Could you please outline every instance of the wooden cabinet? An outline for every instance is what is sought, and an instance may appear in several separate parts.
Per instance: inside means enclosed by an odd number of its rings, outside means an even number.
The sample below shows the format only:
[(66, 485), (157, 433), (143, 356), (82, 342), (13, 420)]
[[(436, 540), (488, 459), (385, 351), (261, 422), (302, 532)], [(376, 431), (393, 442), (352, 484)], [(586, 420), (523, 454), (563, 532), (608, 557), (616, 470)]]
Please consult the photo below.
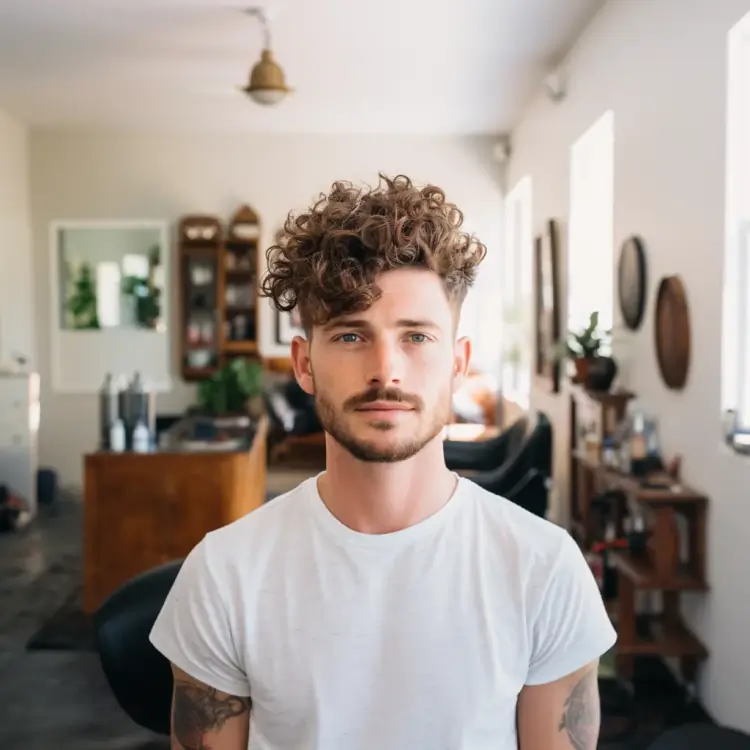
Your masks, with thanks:
[(247, 205), (242, 205), (225, 225), (218, 217), (198, 214), (183, 217), (179, 222), (178, 259), (180, 286), (181, 365), (183, 378), (189, 382), (205, 379), (236, 357), (254, 357), (258, 356), (259, 320), (258, 288), (260, 268), (260, 222), (256, 213)]
[(118, 587), (139, 573), (169, 561), (185, 557), (206, 533), (232, 522), (261, 506), (265, 500), (267, 419), (260, 420), (250, 451), (241, 452), (201, 453), (159, 452), (148, 454), (99, 452), (85, 456), (84, 491), (84, 610), (91, 613)]
[(221, 365), (219, 300), (220, 296), (220, 257), (223, 239), (220, 221), (216, 217), (203, 215), (185, 216), (179, 223), (177, 256), (179, 273), (180, 309), (179, 325), (181, 370), (184, 379), (188, 381), (200, 380), (209, 376)]
[(220, 289), (221, 295), (219, 307), (222, 324), (221, 333), (221, 347), (225, 360), (238, 356), (256, 356), (258, 349), (258, 288), (260, 225), (257, 214), (248, 206), (242, 206), (234, 215), (229, 223), (221, 255)]

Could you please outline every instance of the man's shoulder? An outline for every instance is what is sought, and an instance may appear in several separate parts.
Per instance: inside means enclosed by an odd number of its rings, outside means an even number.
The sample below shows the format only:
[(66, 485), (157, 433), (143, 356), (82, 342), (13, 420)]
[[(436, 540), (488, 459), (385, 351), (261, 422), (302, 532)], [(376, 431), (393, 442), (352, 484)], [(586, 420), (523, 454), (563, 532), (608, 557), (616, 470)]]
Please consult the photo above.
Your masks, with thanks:
[(562, 546), (568, 541), (569, 534), (566, 529), (547, 519), (538, 516), (509, 500), (486, 490), (465, 478), (479, 517), (479, 522), (484, 533), (488, 535), (493, 546), (515, 556), (519, 561), (531, 564), (549, 564), (559, 555)]
[(207, 534), (204, 540), (212, 559), (218, 558), (227, 561), (245, 557), (248, 553), (257, 558), (265, 548), (276, 543), (280, 536), (292, 530), (300, 530), (300, 525), (309, 500), (310, 484), (314, 478), (302, 482), (295, 488), (271, 499), (255, 510), (236, 520)]

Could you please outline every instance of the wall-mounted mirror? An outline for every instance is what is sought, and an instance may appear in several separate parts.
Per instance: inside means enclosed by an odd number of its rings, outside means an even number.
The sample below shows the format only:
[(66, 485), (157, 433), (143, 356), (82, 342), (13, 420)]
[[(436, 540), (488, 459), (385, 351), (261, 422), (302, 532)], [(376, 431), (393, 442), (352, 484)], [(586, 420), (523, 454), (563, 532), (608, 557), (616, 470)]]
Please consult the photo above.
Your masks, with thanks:
[(59, 327), (71, 330), (93, 330), (109, 328), (131, 328), (153, 330), (164, 325), (163, 312), (164, 267), (162, 255), (165, 251), (161, 228), (157, 226), (68, 226), (58, 228), (57, 237), (61, 305)]
[(170, 389), (169, 294), (169, 238), (167, 222), (150, 221), (56, 221), (51, 226), (53, 388), (61, 392), (83, 393), (96, 391), (107, 373), (128, 375), (137, 370), (147, 378), (155, 390)]

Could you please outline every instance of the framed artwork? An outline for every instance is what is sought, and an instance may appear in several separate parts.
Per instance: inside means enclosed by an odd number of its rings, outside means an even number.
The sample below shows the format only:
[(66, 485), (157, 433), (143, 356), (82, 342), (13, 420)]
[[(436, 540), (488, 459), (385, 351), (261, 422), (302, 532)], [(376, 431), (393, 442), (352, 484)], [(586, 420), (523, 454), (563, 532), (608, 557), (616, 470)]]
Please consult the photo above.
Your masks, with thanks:
[(556, 351), (560, 341), (559, 263), (558, 228), (556, 220), (547, 220), (544, 233), (535, 239), (535, 333), (536, 343), (535, 371), (537, 379), (549, 392), (556, 393), (560, 392), (560, 359)]
[(276, 340), (278, 344), (285, 345), (290, 345), (294, 337), (298, 335), (303, 336), (305, 335), (298, 309), (296, 308), (290, 312), (282, 311), (276, 309)]

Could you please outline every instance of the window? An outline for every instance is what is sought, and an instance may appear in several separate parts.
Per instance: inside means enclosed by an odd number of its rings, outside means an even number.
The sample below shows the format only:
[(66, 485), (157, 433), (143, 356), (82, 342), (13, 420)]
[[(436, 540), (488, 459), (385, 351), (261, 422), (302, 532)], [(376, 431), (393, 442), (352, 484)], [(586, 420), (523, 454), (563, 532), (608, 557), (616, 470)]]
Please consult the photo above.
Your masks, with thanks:
[(128, 253), (123, 256), (122, 261), (122, 270), (123, 276), (132, 276), (144, 279), (148, 279), (149, 275), (149, 260), (147, 256), (142, 254), (132, 254)]
[(570, 208), (567, 293), (568, 329), (576, 330), (587, 325), (592, 312), (598, 311), (601, 330), (609, 330), (612, 326), (614, 307), (614, 237), (613, 216), (614, 194), (614, 117), (612, 111), (607, 111), (572, 145), (570, 157)]
[(532, 321), (533, 317), (533, 278), (532, 185), (531, 177), (527, 176), (520, 180), (507, 196), (505, 202), (505, 230), (502, 281), (503, 299), (503, 321), (502, 390), (503, 396), (525, 408), (529, 406), (533, 349)]
[(726, 416), (725, 435), (730, 444), (744, 451), (750, 449), (743, 438), (750, 433), (750, 145), (747, 138), (750, 127), (750, 13), (729, 31), (728, 42), (727, 131), (726, 150), (726, 194), (722, 361), (722, 408)]

